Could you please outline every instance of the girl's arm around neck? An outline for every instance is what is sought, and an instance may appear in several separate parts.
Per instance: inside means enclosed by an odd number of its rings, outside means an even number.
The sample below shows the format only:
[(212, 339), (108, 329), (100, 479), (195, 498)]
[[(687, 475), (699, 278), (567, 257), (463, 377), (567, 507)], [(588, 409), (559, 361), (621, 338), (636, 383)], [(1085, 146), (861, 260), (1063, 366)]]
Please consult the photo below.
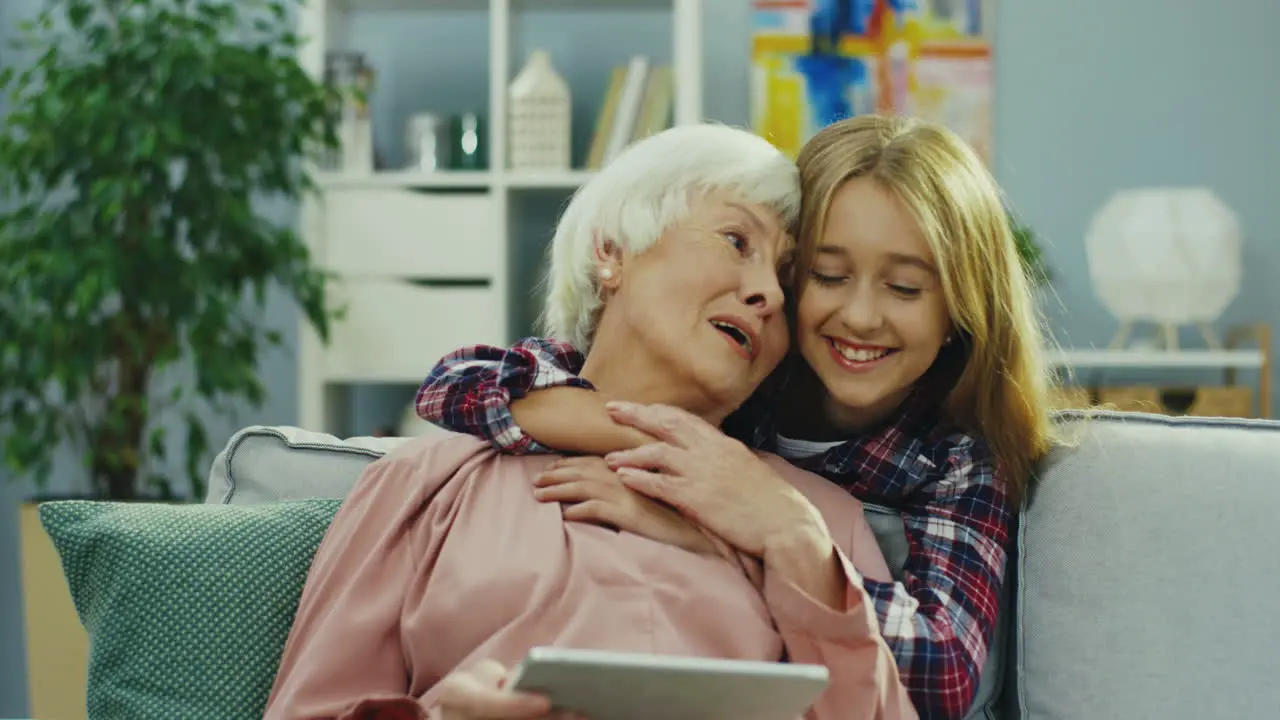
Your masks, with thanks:
[(597, 455), (634, 448), (655, 441), (652, 437), (639, 430), (614, 422), (605, 407), (610, 398), (596, 391), (578, 387), (561, 386), (538, 390), (510, 403), (510, 411), (516, 425), (541, 445), (571, 453)]
[(633, 447), (650, 439), (643, 433), (614, 424), (604, 411), (605, 398), (598, 395), (587, 380), (578, 376), (585, 358), (572, 346), (552, 339), (526, 338), (509, 347), (480, 345), (462, 348), (441, 359), (432, 369), (418, 393), (416, 407), (419, 417), (449, 430), (482, 438), (499, 450), (512, 454), (563, 452), (589, 454)]

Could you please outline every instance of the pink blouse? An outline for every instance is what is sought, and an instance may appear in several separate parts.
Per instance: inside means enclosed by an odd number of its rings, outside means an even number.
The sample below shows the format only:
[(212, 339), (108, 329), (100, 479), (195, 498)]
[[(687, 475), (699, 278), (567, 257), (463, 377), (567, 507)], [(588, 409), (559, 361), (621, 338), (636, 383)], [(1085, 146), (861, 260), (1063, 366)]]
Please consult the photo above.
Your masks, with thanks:
[(431, 717), (437, 700), (434, 688), (450, 672), (488, 658), (515, 667), (531, 647), (542, 645), (744, 659), (825, 664), (832, 681), (805, 719), (916, 718), (858, 573), (888, 581), (891, 576), (857, 500), (825, 480), (769, 455), (765, 461), (820, 509), (833, 538), (848, 582), (843, 612), (819, 603), (784, 578), (749, 571), (755, 562), (738, 563), (587, 523), (564, 521), (559, 504), (536, 501), (532, 478), (557, 458), (552, 455), (503, 456), (481, 440), (451, 434), (414, 440), (369, 466), (338, 513), (314, 560), (265, 714), (266, 720), (360, 720)]

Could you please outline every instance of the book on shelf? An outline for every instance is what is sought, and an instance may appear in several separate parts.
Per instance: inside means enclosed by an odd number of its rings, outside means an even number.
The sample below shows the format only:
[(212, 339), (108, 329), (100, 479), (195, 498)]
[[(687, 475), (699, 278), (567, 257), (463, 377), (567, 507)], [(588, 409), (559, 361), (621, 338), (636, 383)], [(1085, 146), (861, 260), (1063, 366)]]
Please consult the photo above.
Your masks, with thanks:
[(669, 65), (652, 65), (645, 56), (636, 56), (626, 65), (613, 68), (608, 86), (598, 114), (586, 165), (588, 169), (599, 169), (608, 163), (630, 144), (669, 127), (671, 119), (674, 97), (674, 79), (672, 69)]

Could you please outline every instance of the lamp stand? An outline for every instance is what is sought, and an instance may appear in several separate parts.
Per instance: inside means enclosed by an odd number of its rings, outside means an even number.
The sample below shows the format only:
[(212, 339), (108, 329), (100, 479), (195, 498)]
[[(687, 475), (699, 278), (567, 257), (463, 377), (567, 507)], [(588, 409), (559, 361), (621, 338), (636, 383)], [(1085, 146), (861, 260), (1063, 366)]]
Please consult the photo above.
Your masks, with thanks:
[[(1175, 351), (1179, 349), (1178, 331), (1179, 325), (1172, 323), (1159, 324), (1159, 347), (1164, 350)], [(1131, 321), (1122, 321), (1116, 331), (1108, 345), (1108, 349), (1119, 350), (1126, 348), (1131, 340), (1135, 323)], [(1222, 349), (1223, 345), (1210, 324), (1206, 322), (1201, 321), (1194, 324), (1209, 349), (1218, 350)]]
[(1218, 350), (1223, 349), (1223, 345), (1214, 330), (1208, 323), (1202, 321), (1196, 323), (1198, 329), (1207, 346), (1211, 349)]
[(1127, 344), (1132, 333), (1133, 325), (1132, 321), (1122, 321), (1108, 346), (1109, 349), (1123, 349)]

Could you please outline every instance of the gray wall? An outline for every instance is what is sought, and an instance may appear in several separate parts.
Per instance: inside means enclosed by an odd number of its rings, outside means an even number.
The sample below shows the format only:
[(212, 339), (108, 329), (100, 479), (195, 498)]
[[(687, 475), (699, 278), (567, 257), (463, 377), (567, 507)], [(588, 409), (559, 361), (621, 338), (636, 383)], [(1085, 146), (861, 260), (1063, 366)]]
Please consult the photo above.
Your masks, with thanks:
[[(1280, 266), (1280, 210), (1270, 169), (1280, 166), (1280, 145), (1271, 126), (1280, 111), (1280, 85), (1274, 80), (1280, 49), (1272, 34), (1280, 24), (1280, 4), (1272, 0), (1231, 0), (1219, 4), (1193, 0), (1005, 0), (998, 21), (996, 170), (1015, 207), (1046, 241), (1060, 303), (1048, 309), (1063, 344), (1105, 343), (1115, 326), (1090, 292), (1081, 239), (1090, 216), (1114, 189), (1131, 185), (1201, 183), (1211, 186), (1240, 214), (1247, 240), (1244, 290), (1225, 320), (1275, 322), (1280, 314), (1280, 284), (1271, 280)], [(484, 68), (466, 62), (484, 57), (484, 45), (462, 40), (485, 36), (454, 32), (477, 22), (463, 13), (437, 31), (402, 16), (368, 17), (353, 28), (354, 37), (384, 42), (373, 58), (385, 70), (381, 83), (392, 91), (379, 98), (381, 110), (400, 117), (417, 108), (400, 104), (410, 91), (436, 97), (441, 110), (483, 101)], [(601, 69), (618, 62), (629, 51), (661, 42), (661, 19), (641, 11), (586, 20), (558, 10), (532, 13), (517, 34), (521, 55), (531, 41), (551, 48), (580, 94), (575, 114), (579, 123), (588, 122), (603, 84)], [(706, 0), (706, 112), (710, 118), (743, 125), (747, 120), (748, 0)], [(17, 586), (16, 507), (30, 488), (0, 481), (0, 717), (23, 716), (26, 710), (20, 598)], [(262, 412), (244, 414), (239, 422), (288, 423), (296, 421), (294, 360), (287, 352), (262, 363), (272, 396)], [(349, 425), (359, 433), (396, 417), (411, 387), (361, 390)], [(0, 1), (0, 35), (7, 35), (39, 0)], [(292, 307), (274, 296), (266, 319), (294, 337)], [(68, 464), (60, 486), (75, 488), (76, 469)], [(448, 77), (457, 72), (451, 84), (420, 86), (424, 78)], [(639, 39), (619, 40), (621, 26), (636, 30)], [(397, 136), (398, 120), (389, 120), (383, 136)], [(530, 243), (545, 236), (544, 227), (529, 231)], [(393, 140), (386, 153), (393, 159), (401, 151)], [(443, 74), (431, 72), (456, 55)]]

